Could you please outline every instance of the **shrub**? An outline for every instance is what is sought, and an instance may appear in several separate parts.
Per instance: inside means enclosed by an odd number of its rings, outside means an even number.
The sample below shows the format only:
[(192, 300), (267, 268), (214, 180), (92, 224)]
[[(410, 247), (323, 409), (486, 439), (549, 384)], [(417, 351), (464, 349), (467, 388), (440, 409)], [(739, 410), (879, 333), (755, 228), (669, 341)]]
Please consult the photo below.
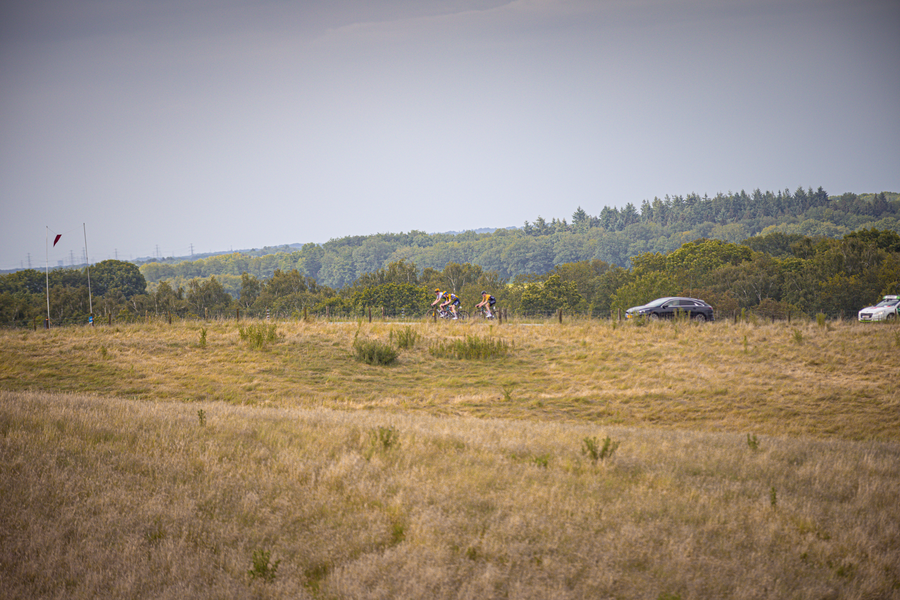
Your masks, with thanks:
[(261, 579), (265, 582), (269, 583), (274, 581), (280, 560), (276, 560), (273, 564), (270, 559), (270, 552), (258, 549), (253, 551), (252, 562), (252, 568), (247, 571), (252, 579)]
[(757, 436), (754, 434), (752, 435), (748, 433), (747, 436), (747, 442), (748, 446), (751, 450), (755, 451), (759, 449), (759, 442)]
[(245, 327), (239, 325), (239, 333), (241, 341), (246, 341), (251, 348), (258, 349), (262, 349), (267, 343), (271, 343), (277, 340), (276, 324), (267, 325), (265, 324), (256, 324)]
[(481, 359), (506, 356), (509, 351), (509, 344), (502, 340), (471, 335), (467, 335), (464, 339), (457, 339), (439, 342), (430, 346), (429, 351), (431, 355), (438, 358)]
[(386, 451), (400, 446), (399, 433), (397, 429), (392, 426), (380, 426), (370, 431), (370, 437), (373, 446)]
[(593, 463), (611, 457), (618, 447), (620, 442), (613, 442), (608, 435), (602, 443), (595, 437), (587, 437), (583, 439), (582, 450), (582, 454), (588, 456)]
[(353, 350), (356, 360), (363, 362), (370, 365), (388, 365), (393, 363), (400, 354), (391, 344), (385, 344), (376, 340), (359, 340), (358, 338), (353, 341)]

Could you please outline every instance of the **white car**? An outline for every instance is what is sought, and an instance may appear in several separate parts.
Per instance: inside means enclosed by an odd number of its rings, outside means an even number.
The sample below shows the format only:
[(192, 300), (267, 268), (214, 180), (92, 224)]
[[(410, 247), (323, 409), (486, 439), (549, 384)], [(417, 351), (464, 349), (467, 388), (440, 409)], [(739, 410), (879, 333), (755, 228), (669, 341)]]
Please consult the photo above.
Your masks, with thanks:
[(875, 306), (865, 308), (859, 311), (858, 318), (860, 322), (883, 321), (894, 321), (898, 316), (898, 308), (900, 308), (900, 296), (894, 295), (883, 296), (882, 301)]

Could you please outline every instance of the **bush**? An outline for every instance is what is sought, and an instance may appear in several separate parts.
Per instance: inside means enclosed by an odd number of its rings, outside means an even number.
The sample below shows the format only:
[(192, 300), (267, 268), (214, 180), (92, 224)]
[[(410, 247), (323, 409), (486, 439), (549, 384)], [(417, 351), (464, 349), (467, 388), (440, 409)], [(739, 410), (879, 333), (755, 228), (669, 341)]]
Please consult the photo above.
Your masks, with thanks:
[(256, 324), (245, 327), (239, 326), (239, 331), (240, 339), (247, 342), (251, 348), (262, 349), (268, 343), (272, 343), (277, 339), (276, 326), (275, 324), (268, 325), (264, 324)]
[(370, 365), (388, 365), (393, 363), (400, 354), (392, 345), (383, 343), (376, 340), (360, 340), (356, 338), (353, 343), (353, 352), (356, 360), (363, 362)]
[(506, 356), (509, 351), (509, 344), (503, 340), (467, 335), (464, 340), (460, 339), (439, 342), (430, 346), (429, 351), (431, 355), (438, 358), (481, 359)]

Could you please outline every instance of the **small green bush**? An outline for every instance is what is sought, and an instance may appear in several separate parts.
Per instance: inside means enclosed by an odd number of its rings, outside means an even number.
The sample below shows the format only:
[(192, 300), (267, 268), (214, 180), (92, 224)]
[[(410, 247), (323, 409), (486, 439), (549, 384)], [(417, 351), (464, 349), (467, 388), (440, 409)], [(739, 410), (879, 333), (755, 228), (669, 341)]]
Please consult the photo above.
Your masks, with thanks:
[(247, 571), (251, 579), (260, 579), (267, 583), (271, 583), (275, 579), (277, 570), (280, 560), (271, 563), (271, 556), (269, 551), (257, 549), (253, 551), (252, 562), (252, 568)]
[(748, 433), (747, 436), (747, 442), (748, 446), (751, 450), (755, 451), (759, 449), (759, 442), (755, 434), (752, 435)]
[(429, 347), (430, 354), (436, 358), (481, 359), (506, 356), (509, 352), (509, 344), (502, 340), (472, 335), (466, 335), (465, 339), (456, 339), (437, 342)]
[(391, 344), (385, 344), (376, 340), (361, 340), (357, 338), (353, 344), (353, 352), (356, 360), (363, 362), (370, 365), (388, 365), (393, 363), (400, 354)]
[(593, 462), (601, 461), (612, 456), (618, 447), (620, 442), (613, 442), (608, 435), (601, 443), (597, 437), (587, 437), (583, 439), (582, 448), (582, 454), (586, 456)]
[(239, 335), (241, 340), (247, 342), (250, 347), (256, 349), (262, 349), (266, 344), (275, 342), (277, 338), (276, 324), (255, 324), (245, 327), (239, 325)]
[(392, 426), (380, 426), (370, 431), (370, 438), (373, 446), (386, 451), (400, 446), (398, 430)]

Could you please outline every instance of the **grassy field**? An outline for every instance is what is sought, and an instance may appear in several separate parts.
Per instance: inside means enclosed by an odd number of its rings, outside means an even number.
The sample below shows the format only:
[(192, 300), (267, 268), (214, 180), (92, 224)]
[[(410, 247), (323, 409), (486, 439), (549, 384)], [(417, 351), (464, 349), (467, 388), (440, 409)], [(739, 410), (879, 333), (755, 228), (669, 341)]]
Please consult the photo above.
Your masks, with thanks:
[[(245, 335), (263, 323), (199, 322), (0, 332), (0, 596), (12, 598), (281, 598), (795, 598), (900, 598), (900, 328), (847, 322), (752, 324), (574, 322), (562, 324), (409, 323), (276, 323), (270, 340)], [(353, 340), (410, 344), (390, 366), (370, 366), (353, 359)], [(440, 348), (454, 342), (493, 342), (506, 356), (479, 360), (436, 357)]]

